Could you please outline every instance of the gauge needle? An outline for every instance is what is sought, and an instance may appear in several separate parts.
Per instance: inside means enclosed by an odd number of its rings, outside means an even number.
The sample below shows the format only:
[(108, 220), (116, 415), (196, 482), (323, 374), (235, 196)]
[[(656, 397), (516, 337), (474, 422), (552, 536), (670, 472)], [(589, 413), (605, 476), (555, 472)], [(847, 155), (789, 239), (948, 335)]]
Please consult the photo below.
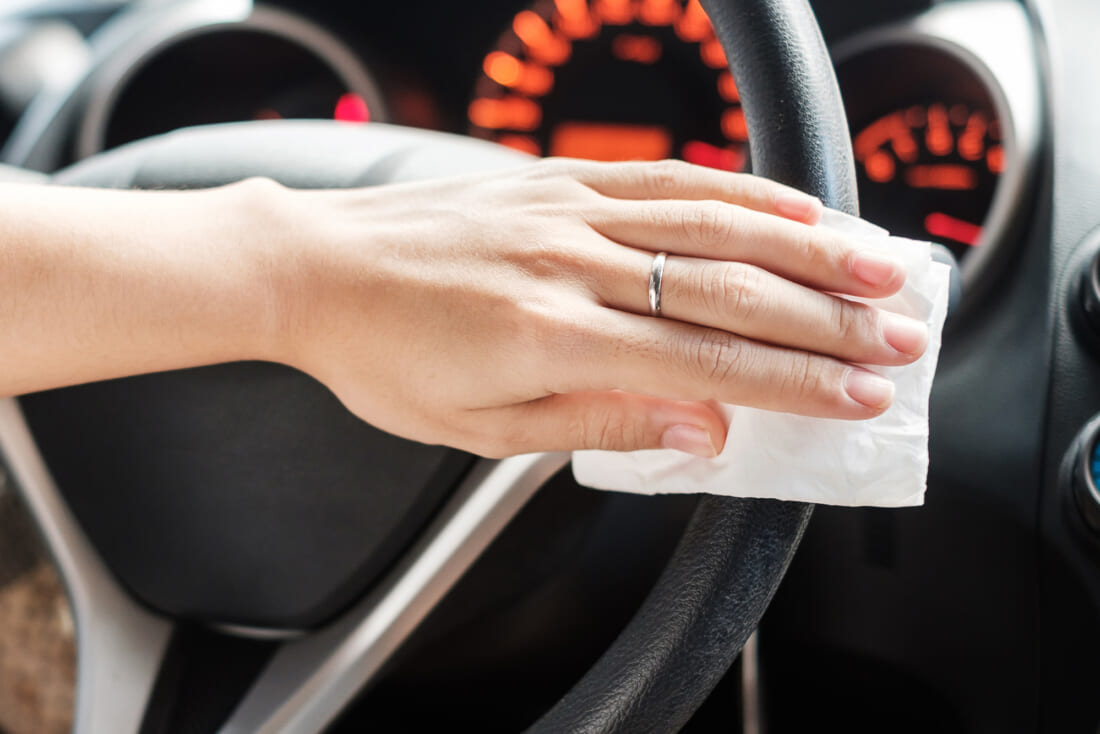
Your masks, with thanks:
[(694, 140), (685, 143), (682, 149), (682, 158), (687, 162), (702, 166), (735, 172), (742, 170), (744, 163), (744, 155), (733, 150), (725, 149), (702, 141)]
[(961, 220), (939, 212), (932, 212), (925, 217), (924, 226), (927, 232), (934, 237), (943, 237), (975, 247), (979, 243), (983, 228), (977, 225)]

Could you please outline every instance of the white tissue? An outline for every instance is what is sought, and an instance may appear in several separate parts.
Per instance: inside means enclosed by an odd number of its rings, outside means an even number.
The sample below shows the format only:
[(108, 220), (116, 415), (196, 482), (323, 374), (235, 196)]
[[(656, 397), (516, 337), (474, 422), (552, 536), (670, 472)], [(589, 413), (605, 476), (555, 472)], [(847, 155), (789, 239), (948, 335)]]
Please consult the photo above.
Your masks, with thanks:
[(572, 464), (576, 481), (589, 487), (643, 494), (696, 493), (791, 500), (833, 505), (895, 507), (922, 505), (928, 471), (928, 401), (940, 348), (949, 290), (950, 267), (931, 260), (929, 243), (891, 237), (885, 230), (859, 219), (827, 209), (820, 225), (847, 233), (869, 248), (887, 251), (904, 262), (908, 270), (907, 283), (896, 296), (869, 303), (925, 321), (929, 328), (929, 344), (923, 357), (915, 363), (900, 367), (868, 367), (894, 381), (896, 388), (894, 403), (882, 416), (862, 422), (799, 416), (737, 406), (726, 406), (730, 427), (724, 450), (717, 458), (705, 459), (670, 450), (651, 450), (622, 453), (602, 451), (574, 451)]

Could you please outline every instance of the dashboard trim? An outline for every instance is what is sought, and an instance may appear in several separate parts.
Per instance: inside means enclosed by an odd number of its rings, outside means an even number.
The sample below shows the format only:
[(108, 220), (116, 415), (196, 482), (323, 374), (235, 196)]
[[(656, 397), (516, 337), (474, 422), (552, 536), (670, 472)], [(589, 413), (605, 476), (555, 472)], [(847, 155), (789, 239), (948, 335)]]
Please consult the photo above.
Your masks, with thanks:
[(115, 58), (138, 39), (175, 32), (181, 29), (240, 20), (252, 12), (252, 0), (152, 0), (125, 9), (89, 39), (90, 63), (70, 85), (46, 89), (33, 100), (0, 150), (0, 160), (7, 164), (48, 173), (56, 168), (61, 158), (61, 152), (72, 129), (84, 113), (85, 107), (102, 70), (113, 63)]
[(834, 45), (832, 50), (834, 65), (838, 67), (864, 53), (901, 44), (924, 46), (950, 55), (973, 71), (989, 90), (1004, 131), (1007, 163), (998, 183), (984, 226), (986, 230), (982, 245), (963, 260), (964, 303), (974, 300), (975, 291), (987, 285), (990, 275), (1004, 259), (1003, 255), (1010, 247), (1014, 229), (1028, 209), (1022, 205), (1034, 181), (1041, 149), (1042, 133), (1041, 111), (1042, 97), (1034, 32), (1025, 8), (1012, 0), (983, 0), (976, 2), (941, 4), (908, 20), (859, 33)]
[(104, 151), (107, 128), (119, 96), (128, 82), (148, 63), (163, 51), (180, 42), (209, 33), (230, 30), (243, 30), (265, 33), (296, 43), (330, 67), (349, 89), (366, 99), (375, 121), (385, 122), (388, 116), (379, 88), (364, 65), (350, 48), (327, 30), (296, 14), (263, 5), (255, 5), (249, 15), (242, 19), (176, 27), (168, 31), (159, 29), (133, 42), (126, 51), (115, 56), (98, 75), (77, 133), (75, 159), (80, 160)]

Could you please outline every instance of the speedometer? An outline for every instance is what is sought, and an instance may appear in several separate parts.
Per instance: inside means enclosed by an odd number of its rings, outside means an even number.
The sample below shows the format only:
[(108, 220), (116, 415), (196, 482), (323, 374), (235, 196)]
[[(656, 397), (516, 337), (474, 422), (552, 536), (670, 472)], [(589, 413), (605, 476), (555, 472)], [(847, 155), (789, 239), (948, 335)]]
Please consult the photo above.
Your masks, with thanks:
[(482, 71), (468, 110), (471, 134), (532, 154), (608, 160), (657, 160), (671, 157), (730, 171), (745, 170), (748, 162), (747, 128), (736, 85), (728, 70), (727, 59), (698, 0), (544, 0), (518, 13), (482, 64)]

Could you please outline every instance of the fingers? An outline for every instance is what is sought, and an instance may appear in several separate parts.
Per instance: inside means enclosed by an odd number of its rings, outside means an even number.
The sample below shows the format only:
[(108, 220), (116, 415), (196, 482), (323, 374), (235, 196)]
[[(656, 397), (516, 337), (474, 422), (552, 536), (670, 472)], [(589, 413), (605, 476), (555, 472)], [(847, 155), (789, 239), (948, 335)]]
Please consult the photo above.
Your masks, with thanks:
[(542, 450), (569, 450), (600, 449), (616, 451), (669, 448), (708, 458), (716, 456), (723, 448), (728, 426), (715, 406), (699, 402), (681, 402), (618, 391), (559, 394), (522, 404), (496, 409), (483, 420), (512, 427), (495, 453), (506, 455)]
[(815, 224), (821, 217), (823, 206), (820, 200), (797, 190), (757, 176), (725, 172), (680, 161), (600, 163), (567, 159), (555, 159), (544, 164), (551, 170), (561, 170), (604, 196), (617, 199), (716, 200), (787, 218), (807, 224)]
[(714, 329), (604, 309), (596, 332), (587, 343), (587, 358), (573, 363), (553, 387), (554, 392), (618, 389), (675, 400), (693, 401), (710, 400), (809, 416), (845, 419), (866, 419), (883, 413), (893, 401), (893, 385), (889, 380), (835, 358), (772, 345)]
[[(928, 333), (925, 323), (799, 285), (752, 265), (682, 257), (667, 258), (662, 279), (662, 317), (718, 329), (761, 342), (829, 355), (846, 361), (897, 366), (915, 361), (927, 347)], [(625, 250), (622, 271), (601, 279), (593, 285), (604, 302), (617, 309), (643, 314), (648, 310), (647, 292), (640, 287), (638, 274), (646, 272), (651, 259), (645, 254)]]
[(677, 201), (626, 202), (607, 200), (584, 214), (589, 225), (604, 236), (619, 243), (644, 250), (750, 264), (816, 289), (878, 299), (900, 290), (905, 278), (904, 266), (894, 258), (861, 247), (843, 235), (822, 227), (813, 227), (716, 201), (683, 202)]

